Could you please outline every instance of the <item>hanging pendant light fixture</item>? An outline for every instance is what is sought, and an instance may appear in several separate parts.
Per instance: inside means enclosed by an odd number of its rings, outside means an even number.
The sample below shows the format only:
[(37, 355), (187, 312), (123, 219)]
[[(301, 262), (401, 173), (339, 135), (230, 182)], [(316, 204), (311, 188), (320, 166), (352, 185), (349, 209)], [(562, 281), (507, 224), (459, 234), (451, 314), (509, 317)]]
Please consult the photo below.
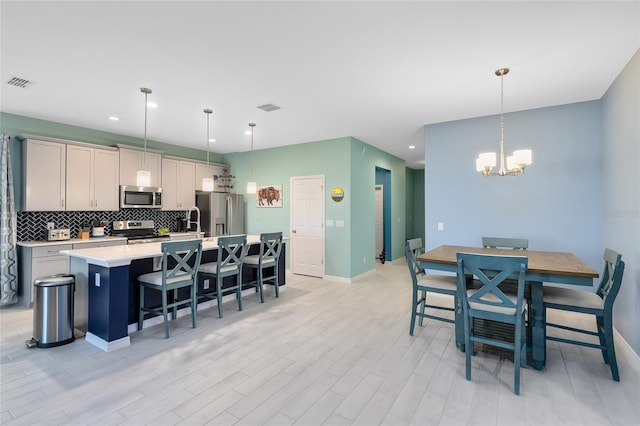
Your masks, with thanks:
[(476, 160), (476, 170), (484, 176), (516, 176), (524, 172), (526, 166), (532, 164), (532, 151), (528, 149), (514, 151), (512, 155), (506, 158), (506, 166), (505, 168), (504, 145), (504, 99), (503, 80), (505, 75), (509, 72), (509, 68), (504, 67), (495, 71), (495, 74), (501, 78), (501, 104), (500, 127), (500, 165), (497, 171), (492, 170), (496, 165), (496, 152), (482, 152)]
[(144, 170), (145, 166), (146, 154), (147, 130), (147, 108), (148, 110), (147, 100), (148, 94), (152, 94), (152, 90), (148, 88), (141, 88), (140, 91), (145, 94), (145, 102), (144, 125), (144, 148), (142, 162), (142, 169), (137, 171), (137, 176), (136, 180), (138, 186), (145, 187), (151, 186), (151, 175), (150, 171)]
[[(206, 114), (207, 118), (207, 136), (206, 140), (207, 144), (207, 173), (209, 173), (209, 154), (210, 132), (210, 116), (213, 110), (209, 109), (204, 109), (204, 113)], [(211, 192), (214, 188), (214, 181), (212, 176), (210, 177), (204, 177), (202, 180), (202, 190)]]
[(255, 194), (257, 190), (257, 186), (255, 181), (253, 179), (253, 157), (254, 135), (254, 129), (256, 125), (255, 123), (249, 123), (251, 134), (251, 141), (250, 164), (250, 181), (247, 182), (246, 190), (247, 194)]

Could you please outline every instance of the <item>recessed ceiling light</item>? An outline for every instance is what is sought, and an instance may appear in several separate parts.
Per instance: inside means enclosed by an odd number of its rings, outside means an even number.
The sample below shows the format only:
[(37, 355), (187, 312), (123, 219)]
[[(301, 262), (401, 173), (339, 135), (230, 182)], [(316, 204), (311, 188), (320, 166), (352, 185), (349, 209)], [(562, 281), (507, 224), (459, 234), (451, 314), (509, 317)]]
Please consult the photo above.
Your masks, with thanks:
[(157, 108), (158, 105), (156, 103), (152, 102), (148, 102), (147, 105), (150, 108)]
[(415, 145), (411, 145), (410, 144), (409, 149), (415, 149)]
[(114, 121), (119, 121), (119, 117), (115, 116), (109, 116), (108, 119)]

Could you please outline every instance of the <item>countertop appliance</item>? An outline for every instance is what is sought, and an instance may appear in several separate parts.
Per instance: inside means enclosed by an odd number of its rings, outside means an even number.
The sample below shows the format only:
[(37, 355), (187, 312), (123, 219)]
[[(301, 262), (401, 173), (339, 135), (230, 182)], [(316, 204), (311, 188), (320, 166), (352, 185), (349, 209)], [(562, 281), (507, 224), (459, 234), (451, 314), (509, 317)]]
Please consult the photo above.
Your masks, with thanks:
[(58, 241), (69, 240), (70, 238), (70, 229), (48, 229), (47, 232), (47, 241)]
[(120, 208), (153, 208), (157, 209), (162, 208), (162, 187), (123, 186), (120, 187)]
[(160, 236), (155, 234), (154, 229), (154, 222), (151, 220), (143, 220), (139, 221), (114, 221), (112, 224), (112, 236), (127, 237), (127, 244), (137, 244), (155, 242), (169, 241), (170, 239), (169, 235)]
[(244, 214), (244, 202), (243, 195), (239, 194), (222, 193), (201, 191), (196, 191), (196, 205), (200, 211), (200, 222), (201, 230), (205, 233), (205, 237), (210, 237), (224, 235), (233, 235), (245, 233)]

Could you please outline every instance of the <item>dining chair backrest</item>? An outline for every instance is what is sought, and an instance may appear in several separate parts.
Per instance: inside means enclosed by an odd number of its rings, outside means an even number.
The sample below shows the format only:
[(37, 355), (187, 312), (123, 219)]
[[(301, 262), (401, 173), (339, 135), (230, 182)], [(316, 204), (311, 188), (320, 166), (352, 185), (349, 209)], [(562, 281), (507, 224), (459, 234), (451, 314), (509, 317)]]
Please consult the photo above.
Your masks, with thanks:
[[(462, 297), (463, 307), (468, 304), (469, 309), (488, 311), (500, 314), (514, 315), (522, 310), (525, 284), (525, 275), (528, 265), (528, 258), (524, 256), (509, 256), (466, 253), (457, 253), (458, 271), (458, 294)], [(499, 286), (502, 282), (517, 275), (517, 298), (515, 303)], [(465, 275), (472, 275), (477, 278), (481, 286), (472, 292), (467, 292)]]
[(620, 254), (613, 250), (606, 248), (603, 255), (604, 263), (604, 268), (601, 280), (596, 292), (604, 301), (605, 309), (612, 306), (619, 291), (621, 283), (625, 265), (621, 258)]
[(416, 256), (420, 254), (424, 251), (422, 240), (422, 238), (412, 238), (414, 239), (409, 239), (408, 238), (407, 243), (414, 254)]
[(417, 277), (422, 271), (417, 264), (416, 257), (411, 245), (408, 240), (405, 248), (408, 268), (409, 269), (412, 280), (413, 287), (416, 288), (417, 286)]
[(260, 264), (272, 260), (276, 262), (278, 261), (281, 252), (282, 244), (282, 232), (275, 232), (271, 233), (264, 233), (260, 234)]
[(247, 245), (246, 244), (246, 235), (236, 235), (234, 236), (230, 236), (218, 237), (218, 249), (217, 268), (218, 274), (232, 274), (236, 272), (240, 272), (245, 254)]
[(482, 237), (482, 241), (483, 247), (498, 248), (510, 248), (516, 250), (526, 250), (528, 247), (528, 239), (524, 238), (514, 238), (492, 237)]
[(416, 259), (418, 255), (423, 252), (422, 239), (420, 238), (416, 238), (407, 240), (406, 249), (406, 254), (407, 262), (410, 268), (413, 269), (413, 275), (419, 275), (424, 274), (424, 270), (419, 265)]
[[(202, 240), (193, 240), (166, 242), (161, 243), (162, 259), (162, 286), (166, 287), (167, 283), (173, 284), (179, 281), (195, 280), (201, 260), (202, 252)], [(169, 259), (175, 261), (175, 266), (169, 267)], [(192, 267), (189, 263), (192, 258), (194, 259)]]

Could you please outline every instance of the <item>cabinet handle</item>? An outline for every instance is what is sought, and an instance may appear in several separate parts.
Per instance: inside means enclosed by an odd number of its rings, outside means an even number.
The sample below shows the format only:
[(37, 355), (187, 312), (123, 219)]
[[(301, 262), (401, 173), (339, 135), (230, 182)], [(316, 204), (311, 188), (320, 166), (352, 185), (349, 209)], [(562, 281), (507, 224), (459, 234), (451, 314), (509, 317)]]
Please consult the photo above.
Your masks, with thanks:
[(61, 199), (60, 203), (60, 207), (64, 207), (64, 199)]

